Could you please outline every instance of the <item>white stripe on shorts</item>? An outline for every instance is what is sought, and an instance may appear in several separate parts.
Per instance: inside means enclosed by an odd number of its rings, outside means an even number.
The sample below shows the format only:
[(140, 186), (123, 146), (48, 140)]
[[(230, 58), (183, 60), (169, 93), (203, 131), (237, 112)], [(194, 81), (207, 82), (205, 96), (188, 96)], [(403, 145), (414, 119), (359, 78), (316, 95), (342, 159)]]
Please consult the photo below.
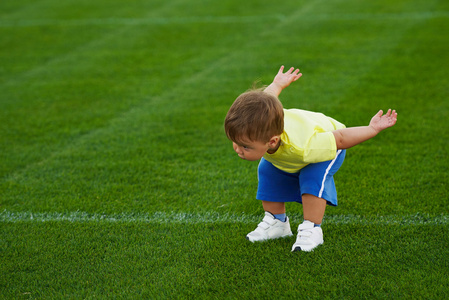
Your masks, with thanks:
[(324, 191), (324, 187), (326, 178), (330, 170), (337, 159), (342, 150), (338, 150), (336, 156), (329, 165), (326, 170), (323, 178), (321, 186), (318, 197), (321, 198)]

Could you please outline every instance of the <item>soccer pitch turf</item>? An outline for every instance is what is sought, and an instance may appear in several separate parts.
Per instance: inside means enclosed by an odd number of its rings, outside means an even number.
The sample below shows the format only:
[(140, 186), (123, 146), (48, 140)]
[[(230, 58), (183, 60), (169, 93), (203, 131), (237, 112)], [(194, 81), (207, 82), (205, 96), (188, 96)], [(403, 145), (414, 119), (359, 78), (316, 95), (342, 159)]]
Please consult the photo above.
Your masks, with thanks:
[[(65, 1), (0, 1), (0, 299), (117, 298), (227, 298), (246, 299), (269, 298), (398, 298), (441, 299), (449, 296), (449, 220), (448, 173), (449, 19), (448, 1), (403, 0), (366, 2), (352, 0), (263, 2), (226, 0), (222, 1)], [(268, 85), (281, 65), (299, 67), (304, 76), (281, 93), (280, 98), (286, 108), (299, 108), (322, 112), (349, 126), (366, 125), (377, 110), (393, 108), (399, 112), (398, 123), (373, 139), (348, 150), (344, 165), (335, 177), (340, 206), (327, 208), (323, 226), (325, 243), (311, 253), (290, 253), (295, 237), (254, 244), (244, 238), (260, 221), (264, 212), (255, 197), (257, 185), (257, 162), (239, 161), (223, 131), (223, 119), (234, 98), (258, 81)], [(300, 204), (286, 205), (294, 235), (303, 215)]]

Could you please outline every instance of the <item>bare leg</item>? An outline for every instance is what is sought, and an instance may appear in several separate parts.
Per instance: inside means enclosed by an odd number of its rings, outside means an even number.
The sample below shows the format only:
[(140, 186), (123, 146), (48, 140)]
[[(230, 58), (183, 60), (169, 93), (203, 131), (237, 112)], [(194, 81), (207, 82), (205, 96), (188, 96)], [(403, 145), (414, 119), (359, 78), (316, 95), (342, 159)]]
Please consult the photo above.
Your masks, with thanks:
[[(309, 252), (311, 251), (324, 242), (323, 235), (321, 227), (317, 227), (310, 223), (304, 222), (298, 226), (298, 232), (296, 241), (292, 247), (292, 251), (304, 251)], [(323, 218), (327, 203), (324, 199), (314, 196), (310, 194), (302, 194), (302, 199), (304, 220), (309, 221), (315, 224), (321, 224)]]
[(285, 203), (283, 202), (278, 202), (262, 201), (263, 206), (264, 210), (271, 213), (272, 214), (282, 214), (286, 212), (285, 207)]
[(312, 222), (316, 224), (321, 224), (323, 219), (327, 203), (326, 200), (323, 199), (310, 194), (303, 194), (302, 197), (303, 210), (304, 220), (307, 220)]

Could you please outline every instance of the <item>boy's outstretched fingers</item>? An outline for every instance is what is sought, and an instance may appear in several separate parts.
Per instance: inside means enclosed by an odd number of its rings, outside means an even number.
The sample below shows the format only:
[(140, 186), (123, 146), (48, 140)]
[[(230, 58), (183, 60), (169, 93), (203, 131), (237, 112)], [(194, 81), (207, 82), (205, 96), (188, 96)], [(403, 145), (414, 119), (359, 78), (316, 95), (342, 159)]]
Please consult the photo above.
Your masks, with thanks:
[(394, 110), (389, 109), (385, 115), (384, 115), (382, 110), (379, 110), (377, 114), (373, 117), (370, 123), (370, 125), (374, 128), (379, 132), (387, 128), (391, 127), (396, 124), (397, 118), (397, 112)]
[[(289, 75), (293, 74), (294, 75), (298, 75), (300, 71), (299, 69), (294, 69), (296, 68), (292, 67), (290, 69), (285, 72), (285, 75)], [(283, 64), (279, 69), (278, 74), (284, 74), (284, 67), (285, 68)]]
[(299, 69), (294, 69), (296, 68), (292, 67), (287, 71), (284, 74), (284, 67), (283, 64), (280, 68), (273, 81), (273, 83), (277, 84), (281, 89), (283, 89), (288, 86), (293, 82), (299, 79), (302, 75), (302, 74)]
[(395, 110), (389, 109), (388, 109), (387, 113), (383, 116), (381, 117), (384, 118), (388, 121), (389, 124), (394, 125), (394, 123), (396, 123), (397, 118), (397, 114)]
[(389, 109), (387, 113), (388, 118), (392, 121), (396, 122), (397, 118), (397, 114), (396, 110), (393, 110)]
[(390, 125), (391, 126), (392, 126), (396, 123), (397, 119), (397, 114), (395, 110), (393, 110), (389, 109), (388, 114), (388, 118)]

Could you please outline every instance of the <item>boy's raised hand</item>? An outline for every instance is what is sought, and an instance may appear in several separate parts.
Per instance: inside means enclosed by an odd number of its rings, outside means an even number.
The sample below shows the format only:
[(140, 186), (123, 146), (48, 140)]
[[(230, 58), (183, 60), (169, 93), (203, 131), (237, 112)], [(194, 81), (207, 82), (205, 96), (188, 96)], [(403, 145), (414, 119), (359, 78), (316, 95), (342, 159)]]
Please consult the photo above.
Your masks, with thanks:
[(277, 85), (282, 89), (286, 88), (288, 86), (293, 82), (299, 79), (302, 75), (302, 73), (298, 73), (301, 71), (298, 69), (293, 68), (295, 67), (291, 67), (287, 72), (283, 73), (284, 70), (284, 66), (281, 66), (278, 72), (273, 81), (276, 85)]
[(302, 75), (302, 73), (299, 73), (299, 69), (296, 69), (292, 67), (286, 72), (284, 73), (283, 74), (284, 66), (281, 66), (278, 72), (273, 81), (264, 91), (277, 97), (278, 97), (282, 90), (288, 86), (294, 81), (298, 80)]
[(394, 110), (389, 109), (385, 115), (383, 115), (383, 111), (381, 109), (371, 120), (369, 126), (376, 130), (378, 132), (379, 132), (387, 128), (391, 127), (396, 124), (397, 118), (397, 112)]

